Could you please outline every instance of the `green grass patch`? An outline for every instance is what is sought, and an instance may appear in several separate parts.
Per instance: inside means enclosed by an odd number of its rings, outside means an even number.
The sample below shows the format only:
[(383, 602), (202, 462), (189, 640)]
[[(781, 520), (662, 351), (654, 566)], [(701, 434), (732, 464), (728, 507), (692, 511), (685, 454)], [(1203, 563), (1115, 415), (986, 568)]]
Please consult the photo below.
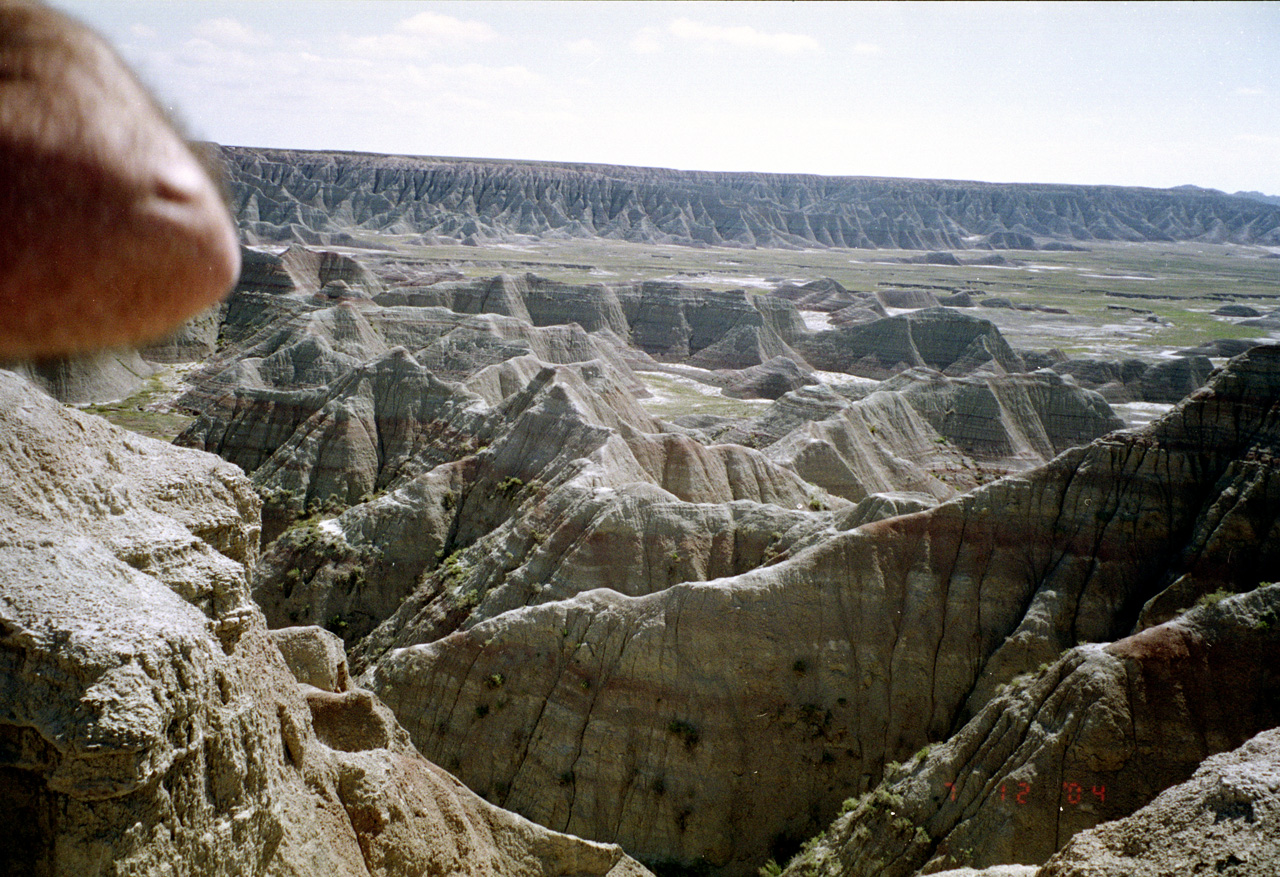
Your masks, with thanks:
[(667, 419), (682, 415), (707, 414), (738, 418), (750, 418), (759, 415), (769, 403), (762, 401), (746, 401), (720, 395), (718, 388), (697, 384), (691, 380), (661, 373), (645, 372), (639, 374), (654, 396), (639, 400), (647, 411), (654, 416)]
[(85, 405), (80, 410), (100, 416), (115, 425), (155, 439), (171, 442), (195, 420), (194, 416), (179, 412), (164, 409), (160, 404), (174, 393), (166, 383), (162, 374), (150, 376), (137, 391), (126, 398), (115, 402)]

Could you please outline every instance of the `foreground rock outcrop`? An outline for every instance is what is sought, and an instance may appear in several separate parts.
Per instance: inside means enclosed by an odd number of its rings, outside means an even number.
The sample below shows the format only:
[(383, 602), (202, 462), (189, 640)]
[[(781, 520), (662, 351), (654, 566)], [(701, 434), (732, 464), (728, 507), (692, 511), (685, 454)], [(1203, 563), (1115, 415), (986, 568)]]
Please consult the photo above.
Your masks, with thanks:
[(1172, 788), (1133, 815), (1079, 834), (1038, 872), (1036, 877), (1151, 877), (1173, 873), (1213, 873), (1239, 877), (1280, 872), (1280, 730), (1263, 732), (1236, 750), (1207, 759), (1189, 781)]
[[(1178, 618), (1113, 643), (1077, 646), (1053, 664), (1014, 681), (947, 742), (924, 749), (873, 792), (845, 804), (846, 813), (786, 869), (790, 875), (907, 875), (961, 865), (985, 867), (1000, 863), (1041, 864), (1081, 831), (1132, 814), (1166, 789), (1185, 781), (1209, 756), (1236, 748), (1259, 732), (1280, 725), (1280, 626), (1280, 586), (1268, 585), (1250, 593), (1206, 603)], [(1127, 847), (1136, 858), (1171, 869), (1199, 855), (1198, 845), (1160, 851), (1155, 843), (1129, 841)], [(1228, 795), (1224, 804), (1266, 810), (1280, 808), (1280, 787), (1268, 788), (1265, 772), (1249, 800)], [(1081, 851), (1094, 841), (1081, 841), (1076, 850), (1059, 855), (1086, 873), (1114, 873)], [(1262, 851), (1273, 858), (1280, 854), (1280, 835), (1273, 830)], [(1135, 837), (1129, 829), (1101, 828), (1094, 835)], [(1242, 757), (1241, 775), (1251, 771)]]
[(258, 552), (258, 499), (238, 469), (208, 454), (172, 448), (64, 408), (11, 374), (0, 372), (0, 569), (0, 868), (14, 875), (179, 874), (202, 875), (643, 874), (618, 848), (552, 833), (482, 801), (418, 754), (387, 710), (368, 691), (344, 690), (335, 671), (335, 692), (299, 685), (265, 628), (261, 614), (248, 599), (246, 572)]

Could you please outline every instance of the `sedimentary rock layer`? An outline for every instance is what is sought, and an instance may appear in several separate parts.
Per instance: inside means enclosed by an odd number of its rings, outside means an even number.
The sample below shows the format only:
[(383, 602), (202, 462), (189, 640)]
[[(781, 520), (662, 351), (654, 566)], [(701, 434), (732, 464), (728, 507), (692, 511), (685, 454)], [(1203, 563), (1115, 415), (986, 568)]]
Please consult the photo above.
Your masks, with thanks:
[[(1174, 620), (1113, 643), (1077, 646), (1052, 665), (1016, 680), (948, 741), (925, 749), (873, 792), (846, 805), (848, 812), (787, 869), (789, 875), (878, 875), (896, 877), (962, 865), (984, 867), (997, 863), (1041, 864), (1081, 831), (1130, 814), (1152, 801), (1158, 793), (1187, 779), (1208, 756), (1236, 748), (1258, 732), (1280, 723), (1280, 626), (1280, 586), (1268, 585), (1248, 594), (1207, 603)], [(1124, 833), (1134, 864), (1192, 874), (1171, 864), (1200, 857), (1195, 845), (1160, 851), (1154, 843), (1136, 841), (1132, 829), (1106, 827), (1079, 843), (1046, 873), (1093, 873), (1094, 861), (1083, 851)], [(1218, 812), (1256, 807), (1273, 812), (1280, 803), (1280, 788), (1268, 788), (1265, 780), (1221, 800)], [(1272, 859), (1280, 852), (1280, 836), (1273, 829), (1269, 841)], [(1115, 859), (1098, 873), (1126, 873)], [(1133, 818), (1134, 826), (1154, 821), (1148, 816)], [(1215, 859), (1227, 858), (1220, 844)]]
[[(1083, 641), (1109, 641), (1173, 616), (1210, 590), (1251, 588), (1277, 561), (1273, 522), (1277, 485), (1270, 461), (1280, 441), (1275, 413), (1280, 404), (1280, 348), (1259, 348), (1245, 355), (1159, 422), (1141, 432), (1119, 433), (1063, 454), (1042, 468), (977, 489), (928, 511), (837, 532), (785, 560), (731, 578), (677, 585), (637, 598), (606, 590), (508, 611), (438, 640), (366, 652), (366, 681), (387, 700), (423, 750), (453, 768), (472, 787), (545, 825), (619, 843), (641, 856), (707, 864), (725, 874), (748, 873), (779, 848), (816, 833), (850, 796), (871, 789), (889, 761), (903, 759), (981, 711), (1001, 686)], [(397, 646), (395, 632), (375, 639)], [(483, 740), (510, 741), (496, 751)]]
[[(212, 455), (165, 446), (64, 408), (8, 373), (0, 373), (0, 739), (0, 870), (13, 875), (279, 875), (283, 877), (450, 874), (491, 875), (641, 875), (646, 873), (617, 848), (553, 833), (482, 801), (416, 752), (387, 709), (367, 691), (345, 690), (343, 673), (330, 673), (332, 692), (298, 684), (248, 596), (246, 569), (257, 553), (258, 501), (242, 472)], [(304, 647), (290, 649), (296, 665), (306, 663)]]
[(234, 213), (244, 234), (259, 241), (296, 240), (305, 243), (342, 243), (380, 232), (477, 243), (529, 236), (554, 239), (599, 237), (649, 243), (775, 247), (829, 247), (917, 249), (1026, 248), (1039, 242), (1187, 240), (1263, 244), (1280, 244), (1280, 207), (1211, 192), (1096, 186), (988, 184), (968, 182), (772, 174), (694, 172), (616, 166), (431, 158), (220, 147), (230, 186)]
[(1263, 732), (1236, 750), (1207, 759), (1190, 780), (1171, 789), (1133, 815), (1080, 834), (1037, 873), (1038, 877), (1154, 877), (1158, 875), (1212, 873), (1240, 877), (1280, 872), (1280, 730)]

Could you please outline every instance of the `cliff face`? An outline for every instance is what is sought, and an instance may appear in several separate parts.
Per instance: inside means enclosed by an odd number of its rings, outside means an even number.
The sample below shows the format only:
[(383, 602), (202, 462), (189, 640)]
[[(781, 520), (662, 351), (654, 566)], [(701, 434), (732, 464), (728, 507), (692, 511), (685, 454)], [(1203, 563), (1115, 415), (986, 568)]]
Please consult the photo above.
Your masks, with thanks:
[[(1268, 347), (1242, 357), (1163, 420), (1142, 432), (1119, 433), (1066, 453), (1039, 469), (980, 488), (930, 510), (827, 535), (780, 562), (714, 581), (676, 584), (636, 597), (607, 589), (482, 615), (450, 635), (424, 625), (424, 605), (398, 613), (368, 640), (366, 681), (391, 704), (419, 746), (474, 787), (545, 825), (619, 843), (643, 856), (706, 863), (726, 873), (747, 873), (773, 851), (817, 831), (851, 793), (868, 790), (886, 768), (981, 712), (1002, 686), (1082, 641), (1108, 641), (1166, 619), (1211, 590), (1251, 588), (1274, 562), (1275, 479), (1269, 462), (1279, 440), (1274, 414), (1280, 394), (1280, 351)], [(1032, 853), (1042, 859), (1077, 828), (1060, 823), (1053, 843)], [(1213, 739), (1214, 751), (1241, 742), (1236, 731)], [(1246, 736), (1269, 719), (1260, 713)], [(511, 741), (496, 751), (483, 741)]]
[[(1075, 646), (1059, 660), (1016, 680), (948, 741), (924, 751), (873, 792), (846, 804), (847, 811), (806, 854), (791, 864), (788, 875), (880, 875), (894, 877), (960, 865), (981, 867), (1010, 862), (1038, 864), (1053, 856), (1046, 874), (1194, 873), (1192, 863), (1205, 857), (1200, 845), (1213, 838), (1210, 864), (1227, 860), (1229, 851), (1248, 857), (1249, 873), (1270, 873), (1260, 862), (1276, 856), (1276, 823), (1246, 826), (1277, 804), (1266, 783), (1274, 774), (1275, 743), (1237, 759), (1233, 774), (1207, 785), (1208, 800), (1196, 803), (1224, 828), (1209, 832), (1199, 814), (1171, 813), (1160, 801), (1150, 805), (1155, 812), (1094, 829), (1148, 805), (1159, 793), (1186, 781), (1206, 758), (1227, 751), (1280, 722), (1280, 680), (1274, 670), (1280, 651), (1280, 632), (1272, 625), (1280, 606), (1280, 586), (1271, 585), (1198, 607), (1177, 619), (1109, 644)], [(1199, 843), (1184, 837), (1176, 848), (1163, 848), (1169, 835), (1201, 833)], [(1136, 826), (1150, 831), (1154, 823), (1163, 823), (1154, 840), (1137, 838)], [(1250, 849), (1249, 829), (1272, 837)], [(1100, 842), (1112, 848), (1098, 856)]]
[(692, 172), (645, 168), (407, 157), (222, 147), (237, 221), (251, 240), (338, 244), (377, 231), (479, 243), (525, 235), (550, 239), (598, 237), (639, 242), (697, 245), (929, 249), (1030, 248), (1038, 241), (1197, 241), (1280, 244), (1280, 207), (1211, 192), (1092, 186), (987, 184), (967, 182), (769, 174)]
[[(343, 656), (324, 649), (323, 631), (312, 629), (272, 638), (248, 594), (247, 569), (257, 556), (259, 501), (241, 471), (209, 454), (166, 446), (64, 408), (8, 372), (0, 372), (0, 792), (0, 870), (13, 875), (352, 875), (628, 875), (647, 874), (617, 848), (556, 834), (486, 803), (418, 754), (387, 709), (366, 691), (348, 689)], [(275, 643), (287, 641), (292, 668)]]

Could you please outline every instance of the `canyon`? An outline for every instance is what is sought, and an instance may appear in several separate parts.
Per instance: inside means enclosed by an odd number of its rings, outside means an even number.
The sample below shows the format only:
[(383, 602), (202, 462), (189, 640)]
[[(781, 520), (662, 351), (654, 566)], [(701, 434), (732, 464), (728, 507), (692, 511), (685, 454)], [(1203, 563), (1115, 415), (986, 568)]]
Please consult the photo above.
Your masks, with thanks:
[[(1271, 204), (1207, 192), (723, 174), (218, 147), (243, 240), (240, 281), (227, 300), (151, 346), (74, 360), (16, 363), (0, 374), (3, 556), (0, 780), (8, 791), (0, 852), (12, 873), (516, 874), (915, 875), (965, 867), (1053, 875), (1156, 874), (1199, 866), (1228, 874), (1266, 873), (1277, 859), (1277, 551), (1280, 338), (1266, 321), (1280, 308), (1280, 212)], [(118, 429), (93, 412), (167, 440)]]

